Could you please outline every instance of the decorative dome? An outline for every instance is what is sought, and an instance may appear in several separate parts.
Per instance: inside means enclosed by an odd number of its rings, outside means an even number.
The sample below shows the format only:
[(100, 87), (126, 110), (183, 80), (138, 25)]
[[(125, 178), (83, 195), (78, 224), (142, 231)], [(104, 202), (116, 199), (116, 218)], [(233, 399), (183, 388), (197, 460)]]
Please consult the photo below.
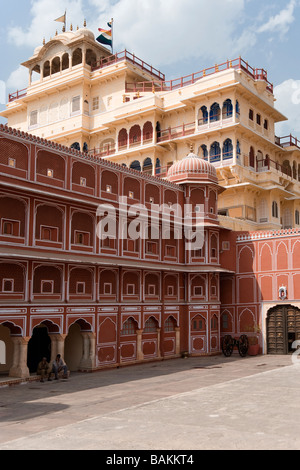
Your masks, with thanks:
[(188, 155), (181, 160), (172, 165), (169, 170), (166, 178), (173, 182), (182, 182), (185, 180), (194, 180), (206, 182), (208, 181), (216, 183), (218, 182), (217, 173), (215, 168), (212, 164), (196, 155), (192, 151)]
[(75, 34), (79, 36), (82, 35), (86, 37), (88, 37), (93, 40), (95, 40), (95, 36), (93, 32), (90, 30), (84, 27), (85, 28), (81, 28), (76, 31), (75, 30)]

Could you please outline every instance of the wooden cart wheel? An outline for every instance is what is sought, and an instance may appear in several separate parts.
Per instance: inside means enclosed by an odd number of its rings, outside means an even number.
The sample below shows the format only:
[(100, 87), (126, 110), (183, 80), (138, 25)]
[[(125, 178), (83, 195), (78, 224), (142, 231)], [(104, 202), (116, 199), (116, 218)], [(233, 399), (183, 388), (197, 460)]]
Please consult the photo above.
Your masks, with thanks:
[(246, 335), (241, 335), (239, 339), (238, 347), (239, 353), (241, 357), (245, 357), (247, 354), (249, 345), (248, 338)]
[(223, 338), (222, 343), (222, 350), (225, 357), (230, 357), (232, 354), (234, 347), (234, 343), (233, 338), (229, 335), (227, 335)]

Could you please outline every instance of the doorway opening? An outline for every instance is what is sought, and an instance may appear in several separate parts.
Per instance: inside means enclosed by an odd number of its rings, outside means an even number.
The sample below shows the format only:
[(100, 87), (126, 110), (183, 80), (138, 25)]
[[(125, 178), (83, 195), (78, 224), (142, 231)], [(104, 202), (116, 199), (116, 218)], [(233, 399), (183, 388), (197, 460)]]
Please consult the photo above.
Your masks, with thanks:
[(291, 305), (279, 305), (269, 310), (267, 317), (267, 353), (270, 354), (286, 355), (295, 352), (292, 346), (295, 340), (300, 340), (300, 311), (298, 308)]

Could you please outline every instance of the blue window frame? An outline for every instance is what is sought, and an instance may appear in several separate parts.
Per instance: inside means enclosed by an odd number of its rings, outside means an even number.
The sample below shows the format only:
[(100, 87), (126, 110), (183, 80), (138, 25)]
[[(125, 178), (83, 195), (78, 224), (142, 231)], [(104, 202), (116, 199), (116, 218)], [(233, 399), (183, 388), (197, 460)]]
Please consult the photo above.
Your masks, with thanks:
[(210, 162), (215, 162), (220, 161), (221, 155), (221, 150), (220, 146), (218, 142), (214, 142), (211, 146), (210, 151)]
[(233, 147), (231, 139), (226, 139), (223, 145), (223, 160), (229, 159), (233, 157)]

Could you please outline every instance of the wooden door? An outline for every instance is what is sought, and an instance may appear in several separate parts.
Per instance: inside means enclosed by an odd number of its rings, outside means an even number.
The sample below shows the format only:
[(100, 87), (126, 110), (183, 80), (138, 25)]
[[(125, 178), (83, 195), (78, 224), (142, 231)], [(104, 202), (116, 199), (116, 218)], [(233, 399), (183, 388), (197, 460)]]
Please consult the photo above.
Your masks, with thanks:
[(270, 310), (267, 317), (267, 353), (272, 354), (285, 355), (293, 352), (292, 346), (293, 342), (300, 339), (300, 311), (298, 308), (287, 305), (283, 306), (277, 306)]

